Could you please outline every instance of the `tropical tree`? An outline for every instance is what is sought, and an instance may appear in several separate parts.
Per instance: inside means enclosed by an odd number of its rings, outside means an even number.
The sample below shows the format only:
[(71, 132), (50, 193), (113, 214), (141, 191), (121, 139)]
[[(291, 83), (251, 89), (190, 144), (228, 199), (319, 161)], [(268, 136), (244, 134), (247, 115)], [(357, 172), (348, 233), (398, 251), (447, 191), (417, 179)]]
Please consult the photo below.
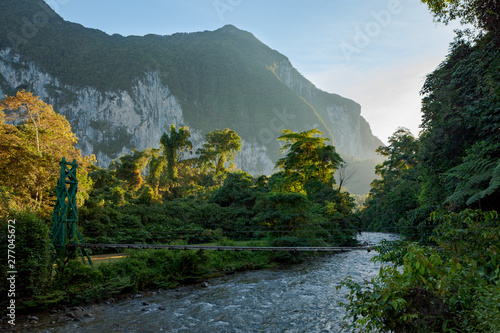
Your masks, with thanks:
[(335, 175), (336, 180), (338, 187), (338, 189), (339, 193), (342, 189), (342, 188), (351, 183), (356, 181), (353, 180), (358, 171), (354, 166), (348, 163), (341, 163), (339, 166)]
[(499, 190), (494, 171), (500, 158), (500, 114), (499, 110), (500, 106), (500, 79), (498, 67), (500, 56), (500, 50), (495, 42), (486, 36), (476, 45), (458, 38), (454, 43), (449, 56), (434, 72), (428, 75), (422, 92), (424, 96), (422, 104), (422, 124), (420, 160), (422, 162), (419, 167), (423, 184), (423, 190), (420, 196), (422, 202), (442, 204), (448, 197), (447, 204), (461, 208), (480, 204), (488, 209), (499, 209), (498, 200)]
[(311, 205), (305, 195), (298, 193), (290, 193), (272, 192), (268, 194), (258, 197), (254, 209), (258, 213), (253, 219), (274, 231), (274, 236), (278, 237), (285, 236), (289, 236), (299, 228), (310, 222), (309, 215)]
[(221, 130), (217, 129), (207, 134), (206, 137), (207, 142), (203, 146), (203, 147), (197, 150), (197, 154), (199, 154), (199, 158), (202, 163), (211, 168), (217, 173), (224, 172), (228, 161), (234, 161), (235, 156), (241, 149), (241, 139), (235, 131), (229, 129)]
[(153, 188), (155, 195), (158, 195), (159, 187), (161, 176), (164, 170), (166, 163), (164, 156), (161, 156), (158, 149), (151, 149), (151, 155), (149, 163), (149, 172), (146, 180), (149, 185)]
[(322, 135), (323, 133), (316, 129), (306, 131), (298, 133), (285, 129), (282, 135), (277, 139), (285, 142), (285, 144), (281, 149), (282, 152), (287, 152), (286, 157), (281, 159), (276, 163), (276, 167), (284, 171), (284, 177), (283, 190), (295, 192), (313, 192), (321, 187), (335, 182), (333, 176), (336, 170), (343, 161), (333, 146), (324, 144), (329, 139), (322, 137), (315, 137), (315, 135)]
[(178, 174), (178, 169), (177, 167), (178, 163), (182, 157), (182, 153), (185, 151), (191, 151), (193, 147), (190, 140), (191, 134), (188, 127), (181, 127), (177, 131), (175, 125), (171, 125), (170, 132), (170, 136), (166, 133), (163, 134), (160, 140), (161, 145), (162, 145), (167, 164), (167, 180), (173, 181), (177, 178)]
[(460, 20), (462, 24), (471, 24), (484, 30), (494, 32), (496, 35), (499, 31), (500, 25), (500, 3), (496, 0), (422, 0), (423, 3), (427, 4), (432, 13), (434, 14), (438, 21), (446, 23), (456, 19)]
[(372, 187), (365, 203), (365, 208), (361, 211), (361, 215), (370, 227), (374, 229), (388, 229), (392, 231), (397, 227), (400, 220), (406, 217), (408, 211), (415, 209), (418, 205), (418, 196), (420, 192), (420, 183), (418, 179), (417, 169), (419, 148), (419, 141), (412, 135), (408, 129), (400, 128), (389, 138), (389, 145), (379, 147), (376, 151), (387, 159), (384, 162), (376, 166), (376, 173), (382, 178), (373, 181), (371, 185)]
[(120, 157), (118, 162), (114, 160), (110, 168), (114, 169), (118, 178), (125, 181), (130, 189), (137, 190), (140, 188), (144, 181), (142, 177), (141, 171), (145, 168), (148, 157), (145, 152), (134, 149), (132, 154), (127, 154)]
[(51, 105), (45, 103), (36, 96), (29, 92), (19, 91), (15, 96), (6, 97), (0, 104), (0, 111), (4, 112), (3, 119), (9, 123), (24, 127), (26, 138), (31, 141), (30, 144), (34, 146), (35, 150), (38, 154), (47, 153), (51, 153), (58, 150), (59, 145), (66, 147), (75, 145), (78, 140), (72, 131), (69, 122), (61, 115), (55, 113)]
[(212, 194), (209, 201), (216, 203), (222, 207), (235, 206), (240, 206), (251, 209), (254, 205), (257, 192), (252, 186), (252, 176), (246, 172), (238, 171), (240, 172), (229, 173), (226, 178), (222, 186)]
[(402, 170), (407, 170), (417, 165), (418, 161), (418, 157), (419, 145), (417, 140), (407, 128), (398, 128), (394, 134), (389, 139), (389, 145), (380, 147), (375, 151), (388, 159), (376, 167), (376, 173), (382, 177), (385, 177), (392, 173), (396, 173)]
[(0, 106), (0, 186), (4, 195), (11, 198), (10, 204), (18, 203), (21, 207), (42, 208), (47, 211), (51, 203), (51, 191), (56, 185), (60, 170), (60, 162), (63, 156), (70, 161), (75, 159), (79, 166), (77, 173), (79, 181), (78, 203), (82, 204), (86, 197), (92, 181), (87, 176), (87, 170), (95, 159), (95, 157), (82, 157), (80, 151), (75, 148), (77, 140), (68, 121), (61, 115), (54, 112), (53, 108), (29, 92), (21, 91), (14, 96), (8, 97), (1, 101)]

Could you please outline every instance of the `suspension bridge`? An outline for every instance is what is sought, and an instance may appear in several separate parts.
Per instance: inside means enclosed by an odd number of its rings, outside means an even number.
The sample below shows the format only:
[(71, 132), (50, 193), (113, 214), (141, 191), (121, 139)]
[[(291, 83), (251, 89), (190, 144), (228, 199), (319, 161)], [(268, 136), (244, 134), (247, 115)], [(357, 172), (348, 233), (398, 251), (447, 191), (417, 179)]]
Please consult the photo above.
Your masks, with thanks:
[(346, 247), (256, 247), (234, 246), (190, 245), (139, 244), (88, 244), (83, 241), (83, 238), (76, 225), (78, 218), (76, 200), (76, 196), (78, 183), (76, 175), (76, 171), (78, 166), (76, 161), (67, 162), (64, 157), (60, 163), (61, 167), (60, 177), (57, 186), (57, 200), (53, 212), (53, 225), (51, 230), (52, 244), (56, 250), (53, 257), (53, 263), (60, 267), (64, 267), (71, 257), (71, 249), (77, 249), (83, 261), (86, 258), (91, 266), (93, 264), (87, 249), (101, 249), (105, 248), (122, 249), (158, 249), (181, 250), (200, 250), (223, 251), (250, 251), (254, 252), (259, 251), (284, 252), (344, 252), (354, 250), (363, 250), (372, 251), (372, 246)]
[(90, 249), (105, 248), (130, 249), (158, 249), (181, 250), (203, 250), (226, 251), (250, 251), (254, 252), (259, 251), (284, 252), (343, 252), (353, 250), (364, 250), (371, 251), (372, 247), (368, 246), (350, 247), (254, 247), (232, 246), (221, 246), (199, 245), (174, 245), (152, 244), (67, 244), (66, 247), (86, 248)]

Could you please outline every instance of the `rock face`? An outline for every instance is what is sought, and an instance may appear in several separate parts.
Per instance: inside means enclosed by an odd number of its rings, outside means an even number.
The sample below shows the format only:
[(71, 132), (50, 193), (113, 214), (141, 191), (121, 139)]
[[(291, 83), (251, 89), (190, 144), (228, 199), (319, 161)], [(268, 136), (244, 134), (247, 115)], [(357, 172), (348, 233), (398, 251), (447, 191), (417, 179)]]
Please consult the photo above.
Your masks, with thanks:
[[(22, 26), (11, 28), (25, 17), (37, 17), (32, 8), (48, 8), (41, 0), (4, 0), (0, 7), (0, 18), (11, 30), (0, 27), (0, 95), (12, 94), (21, 89), (29, 90), (54, 106), (55, 111), (66, 116), (79, 140), (79, 147), (85, 155), (95, 154), (99, 165), (106, 166), (114, 159), (131, 150), (158, 147), (161, 135), (169, 130), (171, 125), (190, 127), (194, 149), (203, 145), (204, 135), (214, 129), (232, 128), (243, 138), (242, 151), (237, 155), (236, 166), (253, 174), (271, 174), (279, 154), (279, 144), (276, 140), (283, 128), (300, 131), (317, 128), (333, 141), (337, 149), (342, 155), (364, 160), (376, 158), (375, 149), (383, 143), (372, 135), (369, 125), (360, 115), (360, 105), (338, 95), (327, 93), (318, 89), (295, 69), (286, 57), (267, 47), (250, 34), (230, 25), (213, 32), (167, 36), (124, 37), (111, 36), (64, 21), (53, 12), (46, 24), (41, 25), (36, 37), (17, 44), (9, 45), (11, 31), (22, 31)], [(96, 49), (85, 54), (80, 62), (76, 59), (62, 56), (57, 61), (43, 55), (54, 36)], [(51, 55), (65, 54), (66, 48), (51, 43)], [(79, 68), (95, 64), (92, 70), (82, 72)], [(108, 81), (97, 80), (104, 70)], [(110, 51), (116, 52), (116, 57), (109, 56)]]
[(384, 144), (379, 139), (373, 136), (369, 124), (361, 115), (361, 106), (357, 103), (351, 100), (346, 99), (338, 95), (327, 93), (318, 89), (309, 81), (293, 68), (289, 61), (282, 61), (274, 70), (278, 77), (292, 90), (307, 101), (316, 111), (329, 129), (338, 150), (346, 155), (362, 159), (378, 159), (375, 149)]
[[(138, 79), (132, 90), (132, 95), (125, 91), (111, 92), (101, 92), (92, 87), (81, 89), (61, 84), (58, 79), (42, 71), (33, 63), (25, 63), (20, 61), (19, 55), (13, 54), (10, 49), (0, 51), (0, 73), (8, 87), (15, 88), (29, 83), (33, 92), (43, 100), (54, 106), (56, 111), (66, 116), (72, 125), (73, 130), (79, 139), (79, 145), (83, 154), (88, 155), (95, 153), (100, 165), (107, 166), (112, 159), (134, 148), (142, 149), (150, 147), (158, 147), (161, 135), (168, 130), (171, 124), (178, 126), (184, 124), (182, 109), (176, 99), (170, 92), (167, 86), (161, 84), (157, 73), (146, 73), (143, 78)], [(194, 140), (201, 142), (201, 137), (197, 132), (193, 131)]]
[[(158, 148), (162, 134), (169, 131), (170, 125), (189, 126), (183, 117), (183, 111), (176, 97), (172, 95), (167, 86), (161, 83), (158, 73), (145, 73), (143, 78), (138, 79), (132, 90), (132, 95), (125, 91), (103, 93), (92, 87), (81, 89), (61, 84), (59, 80), (37, 68), (35, 64), (22, 62), (19, 55), (13, 54), (10, 49), (0, 51), (0, 74), (9, 88), (14, 89), (29, 83), (33, 92), (43, 100), (52, 105), (69, 120), (76, 135), (79, 139), (79, 147), (84, 155), (96, 154), (98, 164), (105, 167), (114, 159), (136, 148), (140, 150), (152, 147)], [(243, 140), (242, 151), (237, 155), (236, 166), (255, 174), (271, 174), (275, 163), (267, 155), (265, 146)], [(194, 147), (201, 147), (204, 142), (200, 129), (190, 127)], [(0, 86), (0, 95), (5, 95)]]

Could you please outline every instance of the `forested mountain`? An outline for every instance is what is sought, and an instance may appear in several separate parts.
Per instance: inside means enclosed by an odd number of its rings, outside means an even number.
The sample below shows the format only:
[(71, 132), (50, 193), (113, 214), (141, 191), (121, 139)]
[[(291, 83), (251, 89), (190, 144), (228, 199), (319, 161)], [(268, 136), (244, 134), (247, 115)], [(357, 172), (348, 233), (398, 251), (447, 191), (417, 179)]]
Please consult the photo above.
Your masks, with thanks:
[[(360, 115), (360, 105), (351, 100), (319, 90), (293, 67), (287, 57), (265, 45), (250, 33), (229, 25), (212, 32), (180, 33), (169, 36), (148, 35), (143, 37), (133, 36), (108, 35), (100, 31), (65, 21), (41, 0), (4, 0), (0, 5), (0, 94), (13, 95), (17, 90), (26, 89), (39, 96), (67, 118), (80, 141), (79, 146), (85, 154), (95, 153), (99, 164), (104, 166), (127, 151), (159, 146), (159, 140), (172, 124), (190, 127), (194, 145), (200, 147), (204, 135), (215, 129), (232, 128), (243, 138), (242, 150), (236, 160), (237, 166), (254, 174), (270, 174), (279, 155), (279, 146), (276, 139), (285, 128), (297, 131), (317, 128), (333, 141), (338, 151), (348, 160), (355, 159), (360, 166), (366, 165), (359, 161), (376, 158), (375, 149), (383, 143), (372, 135), (369, 125)], [(368, 184), (374, 174), (369, 174), (360, 183)]]
[(457, 32), (457, 36), (446, 59), (428, 76), (422, 89), (422, 120), (420, 137), (416, 138), (404, 128), (399, 129), (389, 140), (389, 145), (377, 151), (388, 159), (375, 168), (381, 179), (374, 181), (364, 208), (360, 215), (366, 226), (374, 230), (388, 230), (401, 233), (405, 237), (405, 241), (382, 244), (378, 260), (392, 263), (380, 269), (379, 275), (363, 285), (348, 280), (345, 284), (351, 291), (347, 308), (355, 325), (363, 331), (426, 332), (498, 332), (500, 328), (500, 242), (500, 100), (500, 2), (485, 0), (432, 1), (422, 0), (434, 14), (437, 20), (447, 22), (456, 19), (475, 28)]
[(404, 129), (400, 129), (390, 138), (388, 147), (382, 148), (378, 151), (388, 159), (376, 169), (382, 179), (374, 181), (364, 214), (374, 228), (390, 228), (405, 227), (411, 234), (416, 225), (429, 223), (429, 213), (439, 208), (458, 210), (470, 208), (500, 211), (500, 57), (499, 38), (490, 33), (475, 40), (467, 40), (464, 35), (459, 35), (451, 46), (451, 51), (448, 57), (433, 73), (429, 74), (422, 90), (424, 96), (422, 106), (422, 132), (420, 138), (416, 139)]

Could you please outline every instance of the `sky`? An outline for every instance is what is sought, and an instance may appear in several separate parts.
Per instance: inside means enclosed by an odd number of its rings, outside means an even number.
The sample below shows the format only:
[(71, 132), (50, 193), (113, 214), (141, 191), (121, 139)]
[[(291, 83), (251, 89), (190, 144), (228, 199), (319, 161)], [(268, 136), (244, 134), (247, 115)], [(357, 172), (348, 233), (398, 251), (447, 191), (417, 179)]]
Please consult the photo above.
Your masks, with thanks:
[(419, 132), (421, 99), (420, 91), (427, 76), (446, 58), (458, 24), (446, 25), (434, 22), (433, 17), (425, 5), (418, 0), (141, 0), (44, 0), (65, 20), (81, 24), (86, 27), (98, 29), (110, 34), (118, 33), (124, 36), (153, 34), (170, 35), (179, 32), (213, 31), (227, 24), (252, 33), (262, 42), (288, 57), (295, 68), (318, 88), (353, 100), (361, 105), (361, 114), (370, 124), (373, 134), (385, 142), (400, 127), (406, 127), (417, 137)]

